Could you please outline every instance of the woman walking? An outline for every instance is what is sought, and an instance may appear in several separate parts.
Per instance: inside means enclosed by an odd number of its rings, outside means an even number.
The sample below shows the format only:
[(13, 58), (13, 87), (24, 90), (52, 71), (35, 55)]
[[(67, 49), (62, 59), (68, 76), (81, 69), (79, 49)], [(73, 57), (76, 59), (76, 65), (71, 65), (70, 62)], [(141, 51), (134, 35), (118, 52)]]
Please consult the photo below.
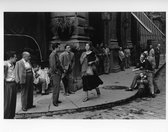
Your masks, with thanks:
[(101, 84), (103, 84), (102, 80), (98, 77), (96, 70), (96, 63), (98, 60), (95, 54), (91, 49), (91, 46), (88, 42), (85, 46), (86, 51), (82, 53), (81, 58), (80, 56), (80, 60), (82, 67), (82, 76), (83, 86), (83, 90), (85, 93), (85, 97), (83, 101), (84, 102), (88, 101), (89, 97), (88, 99), (88, 91), (93, 90), (91, 89), (95, 89), (97, 93), (98, 97), (100, 95), (100, 91), (98, 87)]

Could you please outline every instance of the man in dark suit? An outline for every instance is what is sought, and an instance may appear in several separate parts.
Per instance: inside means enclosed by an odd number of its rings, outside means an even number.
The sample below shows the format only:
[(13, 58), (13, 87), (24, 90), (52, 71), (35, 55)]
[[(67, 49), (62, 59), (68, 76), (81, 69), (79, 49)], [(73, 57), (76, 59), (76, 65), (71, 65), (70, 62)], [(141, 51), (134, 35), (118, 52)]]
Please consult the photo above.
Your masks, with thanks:
[(156, 67), (154, 68), (158, 69), (160, 60), (160, 44), (158, 44), (155, 50), (155, 55)]
[(5, 60), (4, 67), (4, 119), (13, 119), (15, 115), (16, 103), (17, 90), (16, 85), (15, 78), (15, 74), (14, 67), (15, 69), (14, 63), (15, 63), (17, 58), (16, 57), (16, 53), (11, 51), (7, 53), (8, 60), (6, 62)]
[(63, 69), (60, 62), (59, 57), (57, 51), (58, 53), (59, 47), (58, 49), (59, 43), (56, 43), (52, 45), (52, 48), (53, 50), (49, 57), (49, 62), (50, 68), (49, 73), (52, 81), (53, 87), (53, 97), (51, 98), (53, 98), (52, 102), (53, 100), (53, 105), (57, 107), (59, 102), (60, 103), (62, 102), (60, 101), (59, 100), (60, 84), (61, 78), (63, 71)]
[(33, 76), (32, 67), (30, 63), (30, 53), (28, 52), (23, 52), (22, 55), (22, 59), (17, 62), (16, 63), (15, 72), (16, 78), (16, 82), (20, 84), (21, 88), (21, 97), (22, 109), (23, 111), (27, 111), (27, 109), (35, 107), (35, 105), (33, 105)]
[(73, 84), (73, 80), (72, 71), (74, 64), (74, 53), (73, 53), (70, 51), (71, 49), (70, 45), (65, 45), (65, 51), (60, 54), (60, 61), (62, 66), (64, 70), (64, 72), (62, 80), (64, 85), (65, 91), (65, 96), (69, 96), (67, 95), (72, 94), (75, 92), (72, 92), (72, 88), (71, 88)]

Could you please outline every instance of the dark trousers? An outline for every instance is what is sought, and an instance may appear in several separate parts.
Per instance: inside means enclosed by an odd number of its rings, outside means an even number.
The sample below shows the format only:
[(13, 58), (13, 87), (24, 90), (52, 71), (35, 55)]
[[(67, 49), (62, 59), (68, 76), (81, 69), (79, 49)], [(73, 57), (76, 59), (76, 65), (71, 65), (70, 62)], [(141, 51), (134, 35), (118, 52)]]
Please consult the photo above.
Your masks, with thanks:
[(17, 92), (16, 83), (14, 82), (5, 82), (4, 93), (4, 119), (13, 119), (15, 115), (16, 104), (16, 100)]
[(57, 104), (58, 102), (59, 97), (60, 87), (61, 75), (57, 74), (55, 74), (51, 75), (51, 76), (53, 87), (53, 94), (52, 99), (53, 97), (53, 104)]
[(22, 108), (25, 109), (31, 108), (33, 105), (33, 73), (27, 73), (26, 76), (26, 83), (25, 84), (21, 84), (21, 98)]
[(160, 67), (159, 66), (160, 60), (160, 55), (156, 55), (158, 56), (155, 56), (156, 68)]
[(125, 58), (121, 60), (119, 58), (119, 61), (121, 69), (122, 70), (124, 71), (125, 69)]
[(65, 75), (62, 79), (63, 85), (64, 83), (65, 93), (68, 93), (72, 91), (73, 83), (73, 78), (71, 73), (69, 73)]
[(130, 57), (125, 57), (125, 67), (128, 68), (130, 67)]

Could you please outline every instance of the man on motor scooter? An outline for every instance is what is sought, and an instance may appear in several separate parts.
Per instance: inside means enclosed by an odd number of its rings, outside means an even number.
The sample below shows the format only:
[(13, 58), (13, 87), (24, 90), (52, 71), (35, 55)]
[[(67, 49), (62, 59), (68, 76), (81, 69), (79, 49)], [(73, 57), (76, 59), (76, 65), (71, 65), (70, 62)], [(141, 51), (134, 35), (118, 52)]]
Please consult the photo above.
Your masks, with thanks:
[[(158, 88), (158, 87), (156, 83), (156, 80), (154, 79), (155, 69), (154, 71), (155, 67), (155, 63), (151, 57), (147, 55), (149, 54), (148, 53), (146, 50), (145, 52), (141, 54), (140, 61), (140, 68), (136, 69), (137, 70), (141, 70), (145, 72), (147, 76), (148, 82), (149, 80), (149, 84), (150, 94), (153, 99), (155, 96), (155, 92), (156, 94), (161, 92), (160, 91)], [(130, 88), (126, 90), (130, 91), (134, 89), (137, 83), (138, 82), (136, 81), (140, 79), (140, 75), (139, 74), (135, 76), (132, 83)]]

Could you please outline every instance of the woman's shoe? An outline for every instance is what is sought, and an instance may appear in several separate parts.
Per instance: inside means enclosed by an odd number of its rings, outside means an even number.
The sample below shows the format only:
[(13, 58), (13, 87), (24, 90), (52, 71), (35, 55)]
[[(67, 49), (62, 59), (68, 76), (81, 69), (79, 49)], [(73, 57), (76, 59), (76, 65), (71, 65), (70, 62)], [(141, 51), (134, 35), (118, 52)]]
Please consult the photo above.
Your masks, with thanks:
[(83, 98), (83, 102), (87, 102), (89, 99), (87, 96), (84, 100)]

